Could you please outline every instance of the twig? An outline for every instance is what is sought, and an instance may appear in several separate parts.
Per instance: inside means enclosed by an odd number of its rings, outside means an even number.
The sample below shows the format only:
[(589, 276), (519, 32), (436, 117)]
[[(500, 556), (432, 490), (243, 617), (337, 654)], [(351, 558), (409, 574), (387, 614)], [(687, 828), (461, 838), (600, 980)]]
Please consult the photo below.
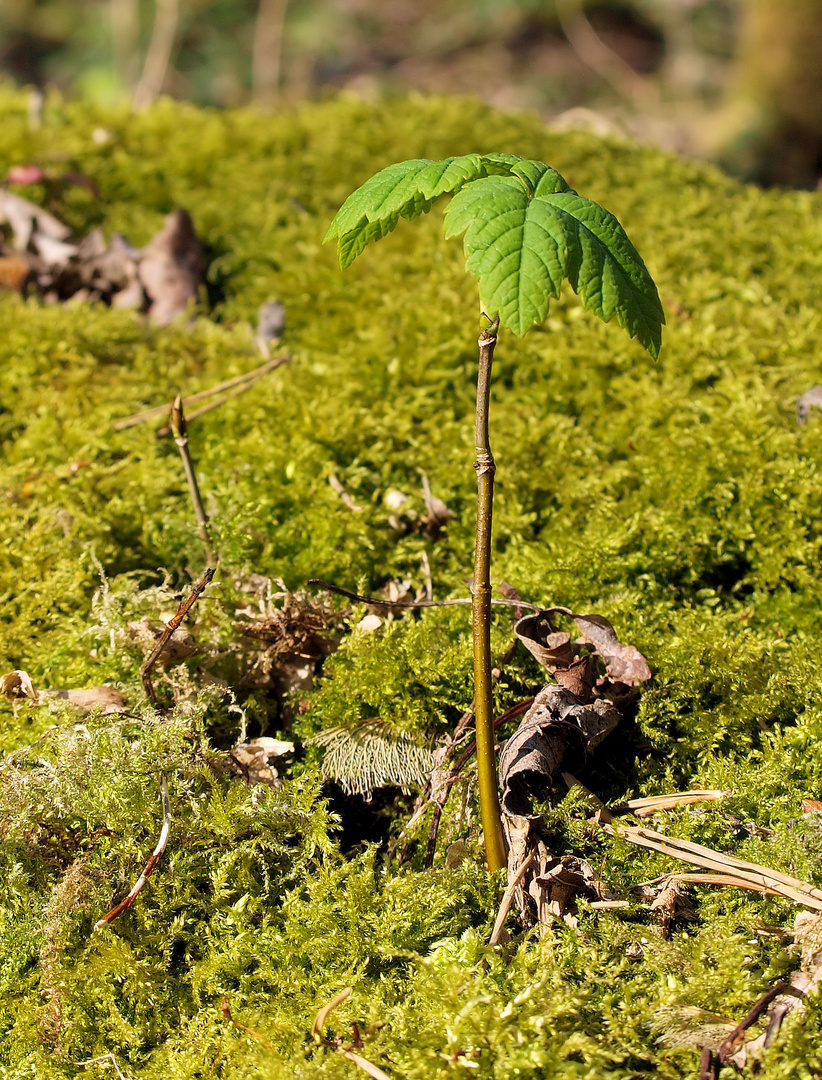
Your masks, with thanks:
[(638, 107), (646, 107), (658, 99), (658, 93), (652, 83), (641, 75), (601, 39), (585, 14), (583, 0), (557, 0), (556, 14), (567, 40), (582, 61), (621, 95)]
[(780, 995), (787, 994), (799, 997), (805, 997), (802, 992), (784, 982), (779, 982), (760, 998), (745, 1017), (729, 1034), (719, 1047), (715, 1053), (708, 1048), (703, 1051), (699, 1080), (712, 1080), (712, 1077), (717, 1077), (722, 1066), (737, 1050), (739, 1042), (746, 1031), (754, 1024), (773, 1001)]
[(328, 475), (328, 483), (350, 511), (357, 513), (362, 512), (363, 508), (355, 503), (334, 472)]
[(429, 558), (426, 550), (424, 548), (421, 553), (421, 566), (425, 582), (426, 592), (426, 598), (429, 602), (433, 600), (433, 586)]
[(494, 947), (500, 943), (504, 929), (504, 925), (518, 886), (535, 857), (536, 852), (533, 848), (520, 865), (509, 883), (503, 896), (498, 914), (488, 944)]
[(355, 1064), (375, 1080), (392, 1080), (381, 1069), (366, 1059), (352, 1051), (351, 1047), (343, 1047), (339, 1038), (332, 1040), (323, 1037), (323, 1031), (327, 1018), (331, 1011), (348, 998), (352, 992), (352, 987), (347, 987), (338, 993), (334, 998), (319, 1010), (313, 1022), (311, 1031), (313, 1039), (318, 1045), (322, 1045), (334, 1050), (339, 1054)]
[(110, 1061), (119, 1079), (120, 1080), (126, 1080), (125, 1076), (117, 1064), (116, 1059), (113, 1053), (108, 1053), (93, 1058), (74, 1062), (72, 1063), (77, 1066), (85, 1066), (105, 1061)]
[[(306, 586), (313, 586), (322, 588), (332, 593), (343, 596), (353, 601), (370, 605), (409, 609), (452, 606), (470, 606), (473, 602), (472, 598), (460, 598), (438, 601), (421, 600), (417, 601), (394, 601), (369, 597), (347, 590), (321, 579), (308, 579)], [(544, 609), (536, 605), (520, 600), (497, 598), (492, 598), (491, 603), (495, 605), (527, 608), (538, 613)]]
[(194, 587), (191, 593), (178, 607), (176, 614), (167, 624), (154, 647), (140, 669), (140, 674), (144, 689), (150, 701), (156, 706), (157, 702), (151, 679), (151, 673), (169, 640), (174, 632), (180, 625), (190, 610), (212, 580), (215, 572), (214, 568), (206, 568), (202, 578)]
[(171, 821), (171, 810), (167, 778), (161, 774), (160, 779), (160, 787), (163, 815), (163, 822), (158, 842), (142, 873), (128, 895), (119, 903), (96, 922), (92, 930), (96, 931), (107, 925), (132, 906), (137, 896), (141, 891), (149, 877), (154, 873), (165, 850), (169, 836)]
[(179, 0), (155, 0), (155, 17), (150, 40), (141, 76), (133, 97), (134, 109), (142, 109), (153, 103), (162, 90), (170, 62), (179, 20)]
[[(185, 397), (184, 402), (185, 407), (204, 401), (218, 394), (243, 384), (243, 391), (250, 388), (262, 377), (290, 360), (288, 354), (274, 359), (269, 359), (262, 365), (250, 371), (223, 381), (210, 388)], [(121, 431), (169, 413), (172, 408), (172, 404), (164, 404), (140, 412), (117, 422), (113, 426), (115, 431)], [(189, 421), (202, 414), (202, 410), (198, 410), (188, 416)], [(171, 429), (162, 429), (167, 433)]]
[(271, 1052), (274, 1053), (273, 1048), (265, 1038), (250, 1028), (240, 1023), (234, 1019), (228, 1006), (227, 999), (223, 996), (221, 1006), (221, 1011), (226, 1020), (239, 1029), (247, 1033), (264, 1046)]
[(182, 396), (178, 394), (172, 406), (171, 417), (171, 429), (182, 460), (192, 502), (198, 531), (204, 546), (207, 562), (216, 561), (208, 529), (208, 519), (203, 505), (195, 470), (188, 445), (187, 426), (183, 408)]

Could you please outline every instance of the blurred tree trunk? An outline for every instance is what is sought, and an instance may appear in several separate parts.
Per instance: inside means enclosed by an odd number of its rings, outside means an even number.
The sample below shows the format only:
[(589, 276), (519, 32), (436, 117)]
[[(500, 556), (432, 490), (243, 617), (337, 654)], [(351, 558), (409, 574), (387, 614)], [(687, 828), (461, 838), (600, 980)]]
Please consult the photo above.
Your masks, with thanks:
[(275, 106), (279, 95), (283, 36), (287, 10), (288, 0), (260, 0), (253, 41), (252, 74), (252, 95), (256, 103), (265, 106)]
[(157, 98), (162, 91), (167, 74), (176, 37), (179, 20), (179, 0), (155, 0), (155, 14), (152, 32), (140, 80), (134, 92), (133, 105), (138, 109), (147, 107)]
[(746, 0), (742, 6), (742, 25), (735, 69), (724, 118), (719, 157), (727, 167), (762, 183), (816, 187), (822, 174), (822, 0)]
[(124, 93), (127, 97), (131, 96), (138, 70), (139, 50), (139, 9), (138, 0), (110, 0), (110, 13), (114, 67)]

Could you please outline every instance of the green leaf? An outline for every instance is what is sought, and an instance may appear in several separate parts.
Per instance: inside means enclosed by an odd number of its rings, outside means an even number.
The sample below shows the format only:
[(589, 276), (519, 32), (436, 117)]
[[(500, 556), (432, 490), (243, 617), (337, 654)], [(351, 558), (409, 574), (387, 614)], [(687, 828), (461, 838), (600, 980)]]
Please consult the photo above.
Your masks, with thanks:
[(488, 314), (499, 314), (501, 323), (520, 336), (546, 317), (550, 299), (558, 297), (562, 279), (567, 279), (584, 304), (606, 322), (614, 318), (656, 358), (659, 352), (664, 315), (655, 285), (642, 260), (615, 217), (599, 205), (576, 194), (554, 170), (546, 170), (531, 197), (516, 177), (488, 177), (466, 185), (454, 198), (446, 211), (445, 226), (447, 237), (465, 233), (466, 268), (478, 279), (483, 305)]
[(437, 161), (414, 159), (389, 166), (373, 176), (347, 198), (333, 220), (323, 242), (338, 237), (338, 252), (341, 266), (344, 270), (364, 248), (369, 241), (380, 239), (395, 227), (400, 216), (412, 218), (429, 210), (432, 201), (440, 195), (458, 190), (467, 180), (484, 174), (481, 156), (474, 154)]
[(659, 352), (664, 315), (655, 286), (643, 262), (615, 217), (597, 204), (576, 194), (558, 172), (543, 163), (500, 152), (484, 155), (474, 154), (434, 161), (416, 159), (392, 165), (378, 172), (347, 198), (332, 222), (325, 239), (337, 238), (340, 265), (347, 268), (371, 240), (377, 241), (395, 228), (400, 217), (412, 218), (427, 212), (436, 198), (446, 193), (454, 196), (444, 218), (447, 237), (463, 234), (467, 269), (478, 279), (483, 304), (488, 314), (499, 314), (501, 323), (521, 336), (534, 324), (545, 320), (550, 299), (558, 297), (563, 279), (567, 279), (586, 307), (608, 323), (613, 317), (656, 358)]

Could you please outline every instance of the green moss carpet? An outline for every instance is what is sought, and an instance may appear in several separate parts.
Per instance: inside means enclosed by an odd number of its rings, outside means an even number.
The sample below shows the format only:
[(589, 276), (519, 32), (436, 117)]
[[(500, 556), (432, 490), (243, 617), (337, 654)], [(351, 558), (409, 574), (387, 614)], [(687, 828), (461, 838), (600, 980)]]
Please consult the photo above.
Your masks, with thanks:
[[(473, 788), (452, 799), (433, 870), (422, 869), (427, 819), (402, 868), (378, 845), (363, 845), (374, 804), (327, 800), (314, 733), (371, 719), (423, 748), (451, 729), (471, 701), (470, 617), (459, 607), (400, 617), (367, 634), (356, 604), (325, 636), (336, 645), (312, 687), (289, 692), (249, 677), (249, 644), (237, 630), (260, 575), (299, 593), (310, 577), (377, 594), (391, 580), (423, 591), (427, 556), (435, 597), (467, 596), (473, 541), (473, 405), (478, 305), (459, 243), (443, 240), (438, 211), (395, 232), (343, 274), (322, 238), (340, 202), (375, 170), (396, 160), (498, 150), (546, 161), (621, 220), (657, 282), (668, 322), (657, 364), (617, 327), (588, 319), (570, 290), (524, 340), (502, 333), (496, 355), (490, 433), (498, 467), (493, 574), (532, 602), (600, 613), (647, 657), (655, 678), (583, 779), (606, 802), (691, 787), (733, 790), (726, 800), (656, 818), (657, 828), (822, 883), (822, 820), (802, 815), (802, 799), (822, 799), (822, 576), (822, 415), (798, 426), (794, 400), (822, 377), (822, 195), (745, 188), (712, 169), (626, 142), (547, 131), (534, 119), (499, 114), (471, 101), (409, 99), (376, 106), (346, 98), (277, 116), (207, 112), (164, 101), (143, 115), (47, 101), (41, 129), (29, 129), (24, 98), (3, 95), (0, 171), (31, 162), (91, 177), (101, 195), (73, 186), (54, 210), (80, 235), (96, 225), (144, 245), (174, 208), (186, 207), (209, 251), (207, 297), (192, 318), (158, 330), (133, 312), (0, 295), (0, 674), (22, 668), (40, 690), (116, 685), (130, 711), (110, 716), (2, 701), (0, 720), (0, 1077), (174, 1078), (356, 1077), (358, 1065), (310, 1037), (315, 1013), (345, 986), (354, 988), (325, 1026), (363, 1056), (394, 1078), (696, 1078), (700, 1057), (686, 1033), (706, 1017), (734, 1022), (798, 962), (785, 935), (796, 909), (782, 900), (728, 889), (692, 889), (697, 921), (678, 923), (667, 941), (647, 906), (580, 914), (579, 930), (553, 924), (500, 950), (486, 947), (504, 886), (480, 865)], [(147, 423), (118, 433), (114, 421), (256, 367), (251, 325), (262, 301), (282, 299), (290, 363), (192, 424), (190, 444), (222, 564), (190, 628), (206, 652), (156, 679), (168, 717), (148, 709), (138, 673), (145, 651), (127, 624), (168, 615), (205, 564), (176, 447)], [(557, 854), (582, 853), (617, 891), (682, 867), (587, 827), (571, 801), (548, 812)], [(763, 1057), (762, 1080), (819, 1075), (822, 1007), (812, 996)], [(242, 733), (295, 740), (280, 789), (252, 786), (226, 769), (226, 752)], [(132, 908), (106, 928), (92, 926), (135, 882), (160, 833), (159, 773), (170, 782), (172, 829), (164, 859)], [(545, 674), (521, 652), (496, 687), (500, 711), (538, 690)], [(380, 792), (383, 836), (398, 837), (413, 800)], [(423, 477), (455, 516), (440, 532), (424, 528)], [(511, 636), (511, 613), (495, 614), (494, 647), (501, 656)], [(447, 866), (447, 844), (466, 839), (469, 859)], [(333, 473), (359, 511), (352, 510), (328, 481)]]

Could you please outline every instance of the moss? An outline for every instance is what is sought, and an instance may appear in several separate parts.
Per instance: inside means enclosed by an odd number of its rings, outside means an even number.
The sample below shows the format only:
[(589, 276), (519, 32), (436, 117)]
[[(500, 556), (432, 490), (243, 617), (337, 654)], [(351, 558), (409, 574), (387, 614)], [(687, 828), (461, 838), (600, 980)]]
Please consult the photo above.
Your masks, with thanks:
[[(72, 1065), (111, 1052), (128, 1076), (351, 1076), (354, 1065), (309, 1039), (315, 1011), (346, 984), (355, 991), (328, 1021), (337, 1034), (373, 1025), (362, 1052), (394, 1076), (677, 1077), (695, 1074), (698, 1052), (657, 1043), (659, 1010), (692, 1006), (738, 1018), (793, 962), (778, 938), (756, 935), (757, 920), (788, 925), (789, 905), (723, 889), (698, 895), (699, 921), (664, 943), (646, 912), (583, 914), (580, 934), (558, 925), (503, 957), (484, 948), (502, 887), (473, 862), (423, 872), (417, 848), (403, 871), (371, 849), (342, 857), (311, 753), (300, 750), (280, 792), (248, 788), (220, 766), (245, 717), (249, 734), (280, 731), (295, 712), (297, 737), (375, 717), (421, 742), (449, 729), (470, 701), (469, 621), (461, 608), (400, 619), (371, 635), (349, 634), (310, 694), (283, 695), (243, 681), (251, 662), (235, 631), (251, 573), (282, 579), (292, 591), (314, 576), (373, 592), (395, 579), (422, 589), (421, 553), (428, 554), (436, 597), (465, 595), (472, 547), (472, 382), (475, 372), (475, 287), (433, 215), (396, 233), (342, 276), (320, 238), (340, 201), (379, 166), (403, 158), (500, 149), (547, 161), (622, 220), (658, 282), (669, 320), (661, 361), (652, 366), (618, 329), (583, 319), (575, 297), (563, 295), (540, 330), (498, 345), (491, 428), (498, 473), (494, 572), (530, 600), (601, 612), (650, 659), (655, 682), (585, 779), (605, 799), (697, 786), (734, 788), (721, 808), (671, 815), (664, 828), (819, 882), (820, 839), (800, 800), (820, 797), (820, 442), (818, 421), (797, 427), (792, 401), (819, 378), (822, 208), (819, 194), (758, 191), (646, 147), (545, 130), (534, 119), (497, 114), (472, 101), (410, 99), (376, 106), (345, 98), (266, 118), (249, 111), (210, 113), (164, 101), (140, 116), (49, 100), (41, 130), (28, 129), (24, 99), (5, 94), (0, 171), (24, 161), (59, 164), (93, 178), (101, 198), (73, 188), (54, 209), (80, 231), (97, 224), (144, 244), (175, 205), (189, 209), (211, 252), (207, 304), (192, 322), (157, 331), (126, 312), (0, 298), (0, 574), (2, 671), (24, 667), (39, 688), (118, 684), (134, 712), (115, 720), (2, 704), (0, 738), (10, 756), (0, 771), (0, 1076), (110, 1076), (110, 1064)], [(254, 367), (249, 323), (260, 303), (276, 295), (286, 304), (289, 365), (191, 425), (191, 446), (225, 568), (192, 627), (208, 654), (157, 679), (163, 701), (179, 700), (168, 723), (141, 712), (140, 647), (126, 635), (128, 621), (160, 616), (204, 565), (175, 448), (144, 426), (117, 433), (112, 421)], [(157, 839), (159, 769), (170, 777), (173, 825), (167, 856), (134, 907), (109, 928), (92, 934), (93, 921), (130, 887)], [(760, 1074), (767, 1080), (819, 1071), (820, 1010), (817, 1002), (770, 1049)], [(585, 832), (586, 855), (620, 888), (671, 869), (662, 857)], [(499, 681), (497, 704), (503, 710), (541, 685), (534, 662), (518, 657)], [(421, 472), (456, 516), (436, 540), (411, 524), (423, 512)], [(466, 788), (442, 836), (477, 839), (473, 794)], [(551, 819), (558, 851), (583, 842), (570, 812)], [(385, 495), (394, 488), (410, 495), (407, 530), (396, 530)], [(268, 1039), (273, 1053), (222, 1018), (223, 994), (237, 1019)], [(510, 637), (511, 614), (496, 614), (494, 649), (501, 655)], [(327, 482), (333, 471), (362, 510), (350, 512)], [(203, 668), (233, 686), (238, 703), (204, 684)], [(646, 938), (644, 960), (630, 961), (626, 949)]]

